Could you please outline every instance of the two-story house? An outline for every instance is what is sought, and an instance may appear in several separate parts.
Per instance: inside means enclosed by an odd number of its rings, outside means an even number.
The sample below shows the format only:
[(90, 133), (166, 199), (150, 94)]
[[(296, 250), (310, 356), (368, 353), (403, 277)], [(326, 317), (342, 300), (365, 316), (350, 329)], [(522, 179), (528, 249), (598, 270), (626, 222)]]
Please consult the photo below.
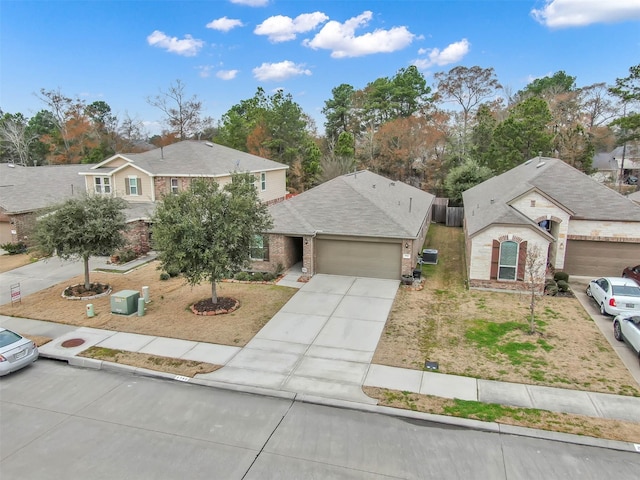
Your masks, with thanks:
[(192, 181), (197, 178), (209, 178), (215, 180), (221, 186), (231, 181), (231, 174), (235, 172), (246, 172), (254, 174), (256, 178), (256, 186), (260, 200), (267, 204), (277, 203), (286, 197), (286, 175), (287, 165), (206, 141), (195, 141), (187, 140), (142, 153), (132, 154), (117, 154), (81, 172), (85, 180), (86, 192), (120, 197), (128, 201), (127, 220), (131, 228), (129, 234), (131, 243), (136, 243), (143, 252), (149, 248), (149, 222), (155, 208), (155, 204), (166, 195), (174, 194), (187, 189)]

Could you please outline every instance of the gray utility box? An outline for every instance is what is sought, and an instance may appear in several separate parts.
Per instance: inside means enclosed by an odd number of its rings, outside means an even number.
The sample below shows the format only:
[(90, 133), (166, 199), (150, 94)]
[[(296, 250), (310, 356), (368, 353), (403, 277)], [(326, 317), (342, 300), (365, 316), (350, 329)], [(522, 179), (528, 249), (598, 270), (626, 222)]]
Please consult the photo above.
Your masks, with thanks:
[(138, 300), (140, 296), (140, 292), (133, 290), (122, 290), (111, 295), (110, 303), (111, 307), (111, 313), (114, 313), (128, 315), (136, 313), (138, 309)]

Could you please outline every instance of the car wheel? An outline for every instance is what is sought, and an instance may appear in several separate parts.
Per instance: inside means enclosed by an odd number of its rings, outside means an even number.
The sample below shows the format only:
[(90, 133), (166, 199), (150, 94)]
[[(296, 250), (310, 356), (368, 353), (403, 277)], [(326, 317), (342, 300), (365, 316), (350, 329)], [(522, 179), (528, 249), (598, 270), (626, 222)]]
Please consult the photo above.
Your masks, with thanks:
[(593, 297), (590, 286), (588, 286), (586, 290), (586, 295), (589, 297), (593, 298)]
[(615, 322), (614, 320), (613, 330), (615, 339), (619, 341), (623, 341), (620, 323), (617, 319)]
[(602, 315), (608, 315), (605, 309), (604, 301), (600, 306), (600, 311)]

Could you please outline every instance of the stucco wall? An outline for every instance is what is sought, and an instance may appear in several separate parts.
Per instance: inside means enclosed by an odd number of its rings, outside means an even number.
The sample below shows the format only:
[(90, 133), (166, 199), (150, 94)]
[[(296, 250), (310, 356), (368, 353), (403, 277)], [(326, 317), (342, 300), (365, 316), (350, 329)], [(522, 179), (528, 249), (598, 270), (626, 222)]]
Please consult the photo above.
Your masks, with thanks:
[(573, 238), (600, 240), (601, 239), (625, 239), (629, 241), (640, 242), (640, 223), (636, 222), (591, 221), (589, 220), (574, 220), (571, 221), (568, 232), (568, 235)]

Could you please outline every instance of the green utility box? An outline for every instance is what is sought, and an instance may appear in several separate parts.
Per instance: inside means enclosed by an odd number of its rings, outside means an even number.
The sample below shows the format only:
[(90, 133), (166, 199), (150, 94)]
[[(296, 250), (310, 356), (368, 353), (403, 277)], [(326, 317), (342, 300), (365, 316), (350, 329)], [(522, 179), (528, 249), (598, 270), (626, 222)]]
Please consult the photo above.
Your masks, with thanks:
[(114, 313), (126, 315), (130, 315), (136, 313), (138, 309), (138, 302), (140, 295), (139, 291), (131, 290), (122, 290), (111, 295), (111, 312)]

